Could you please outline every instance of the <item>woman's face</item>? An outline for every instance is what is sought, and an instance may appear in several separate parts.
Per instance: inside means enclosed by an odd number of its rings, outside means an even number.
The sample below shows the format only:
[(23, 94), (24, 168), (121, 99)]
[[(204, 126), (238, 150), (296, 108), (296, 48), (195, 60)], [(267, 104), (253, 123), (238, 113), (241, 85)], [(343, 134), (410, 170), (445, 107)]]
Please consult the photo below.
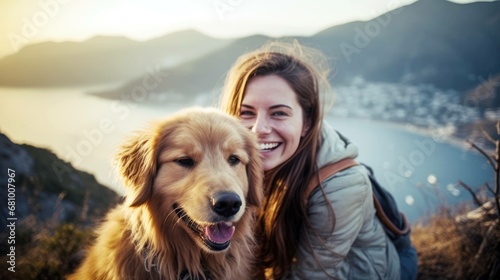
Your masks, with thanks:
[(298, 102), (296, 94), (284, 79), (276, 75), (254, 76), (247, 84), (241, 106), (240, 119), (243, 124), (257, 134), (265, 171), (271, 170), (291, 157), (297, 149), (300, 141), (301, 137), (305, 135), (307, 128), (304, 123), (303, 110)]

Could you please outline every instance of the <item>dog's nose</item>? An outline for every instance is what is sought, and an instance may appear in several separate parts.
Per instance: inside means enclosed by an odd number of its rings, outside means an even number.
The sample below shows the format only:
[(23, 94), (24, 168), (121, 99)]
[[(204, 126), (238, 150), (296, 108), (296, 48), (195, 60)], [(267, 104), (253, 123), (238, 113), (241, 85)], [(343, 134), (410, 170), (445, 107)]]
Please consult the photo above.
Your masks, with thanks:
[(237, 194), (229, 192), (223, 192), (217, 194), (212, 197), (212, 207), (213, 211), (222, 216), (226, 217), (230, 217), (238, 212), (242, 204), (242, 202), (240, 198)]

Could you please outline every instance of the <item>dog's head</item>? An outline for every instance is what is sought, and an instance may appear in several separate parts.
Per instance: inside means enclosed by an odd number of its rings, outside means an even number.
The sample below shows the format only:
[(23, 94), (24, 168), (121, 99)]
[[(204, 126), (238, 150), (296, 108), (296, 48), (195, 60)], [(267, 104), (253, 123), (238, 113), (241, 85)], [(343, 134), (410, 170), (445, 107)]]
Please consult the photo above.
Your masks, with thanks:
[(249, 215), (260, 206), (262, 199), (262, 180), (263, 170), (255, 136), (234, 118), (215, 109), (206, 109), (196, 108), (183, 111), (163, 121), (155, 123), (151, 128), (135, 135), (121, 147), (117, 156), (119, 172), (125, 180), (126, 190), (126, 202), (132, 207), (146, 207), (164, 224), (170, 219), (175, 219), (176, 223), (169, 226), (180, 227), (190, 235), (201, 248), (209, 252), (224, 251), (229, 247), (233, 235), (244, 215)]

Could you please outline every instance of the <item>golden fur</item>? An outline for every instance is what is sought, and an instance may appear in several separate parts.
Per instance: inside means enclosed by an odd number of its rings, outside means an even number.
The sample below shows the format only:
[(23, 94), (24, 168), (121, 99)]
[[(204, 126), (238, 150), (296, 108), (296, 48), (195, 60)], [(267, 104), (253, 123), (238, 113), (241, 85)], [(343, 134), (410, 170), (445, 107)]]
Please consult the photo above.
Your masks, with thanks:
[[(69, 279), (179, 279), (183, 276), (192, 279), (246, 279), (250, 278), (253, 259), (254, 242), (253, 231), (255, 214), (262, 201), (262, 167), (255, 136), (231, 117), (214, 109), (197, 108), (185, 110), (137, 134), (120, 147), (117, 157), (117, 167), (126, 185), (125, 202), (109, 212), (105, 221), (97, 231), (97, 240), (89, 250), (83, 263)], [(219, 222), (232, 222), (235, 229), (228, 248), (213, 252), (200, 238), (201, 234), (192, 229), (188, 224), (197, 224), (200, 229)], [(213, 211), (214, 199), (220, 192), (234, 194), (241, 198), (241, 208), (233, 215), (225, 217)], [(191, 220), (182, 219), (187, 215)]]

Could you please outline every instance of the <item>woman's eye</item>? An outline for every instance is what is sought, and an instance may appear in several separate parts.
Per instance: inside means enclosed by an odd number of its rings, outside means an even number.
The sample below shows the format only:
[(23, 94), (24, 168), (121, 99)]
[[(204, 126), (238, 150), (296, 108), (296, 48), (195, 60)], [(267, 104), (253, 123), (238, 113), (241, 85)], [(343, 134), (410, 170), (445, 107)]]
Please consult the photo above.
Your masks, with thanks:
[(175, 162), (181, 166), (186, 167), (193, 167), (195, 163), (194, 160), (189, 157), (181, 157), (183, 158), (176, 159)]
[(240, 116), (252, 116), (253, 114), (253, 112), (249, 111), (241, 111), (240, 114)]
[(235, 165), (239, 163), (240, 163), (240, 159), (236, 156), (235, 155), (231, 155), (228, 159), (229, 164), (234, 166)]
[(284, 113), (286, 112), (280, 111), (276, 111), (278, 112), (273, 112), (272, 115), (275, 116), (286, 116), (289, 114)]

